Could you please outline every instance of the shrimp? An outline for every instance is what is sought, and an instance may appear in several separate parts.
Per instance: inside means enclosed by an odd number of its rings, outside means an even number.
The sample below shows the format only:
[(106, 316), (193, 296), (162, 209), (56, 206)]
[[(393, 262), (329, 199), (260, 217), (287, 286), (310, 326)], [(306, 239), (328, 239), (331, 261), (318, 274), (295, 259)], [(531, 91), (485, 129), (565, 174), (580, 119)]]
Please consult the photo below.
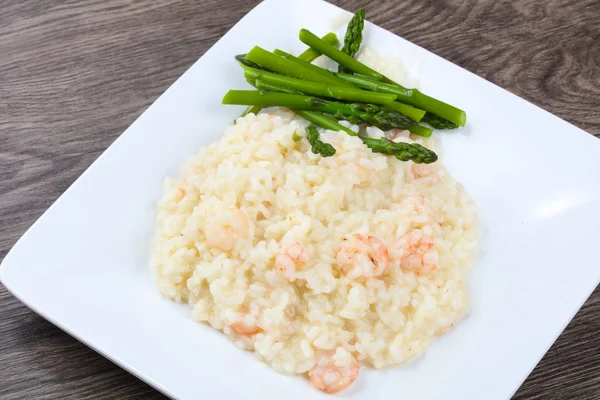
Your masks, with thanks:
[(250, 231), (250, 223), (244, 212), (238, 209), (230, 209), (219, 213), (207, 220), (205, 229), (205, 233), (207, 241), (210, 246), (217, 247), (223, 250), (232, 250), (235, 246), (237, 239), (248, 238)]
[(251, 336), (255, 334), (259, 333), (263, 331), (257, 324), (257, 322), (261, 312), (260, 309), (256, 303), (254, 303), (249, 305), (249, 306), (245, 304), (241, 305), (239, 311), (245, 315), (239, 320), (228, 325), (238, 334), (244, 336)]
[(335, 362), (334, 355), (318, 355), (315, 365), (308, 373), (311, 383), (317, 388), (325, 392), (330, 394), (338, 392), (350, 385), (357, 378), (359, 371), (359, 366), (355, 357), (344, 350), (343, 365), (340, 366), (339, 363)]
[(371, 236), (366, 236), (359, 234), (353, 234), (345, 238), (337, 254), (336, 259), (341, 271), (349, 277), (359, 280), (367, 280), (381, 275), (386, 268), (389, 262), (388, 250), (386, 245), (378, 238)]
[(246, 336), (251, 336), (262, 331), (261, 328), (255, 325), (251, 324), (247, 324), (246, 322), (241, 321), (231, 324), (230, 326), (235, 332), (241, 335)]
[(419, 275), (426, 275), (432, 272), (438, 267), (439, 259), (439, 254), (433, 247), (433, 236), (424, 233), (420, 229), (416, 229), (401, 238), (397, 243), (395, 247), (399, 251), (400, 267), (407, 272), (413, 272)]
[(296, 278), (296, 268), (297, 264), (302, 264), (308, 262), (308, 257), (302, 246), (297, 242), (292, 245), (284, 247), (276, 257), (275, 263), (276, 267), (284, 276), (289, 281), (294, 281)]

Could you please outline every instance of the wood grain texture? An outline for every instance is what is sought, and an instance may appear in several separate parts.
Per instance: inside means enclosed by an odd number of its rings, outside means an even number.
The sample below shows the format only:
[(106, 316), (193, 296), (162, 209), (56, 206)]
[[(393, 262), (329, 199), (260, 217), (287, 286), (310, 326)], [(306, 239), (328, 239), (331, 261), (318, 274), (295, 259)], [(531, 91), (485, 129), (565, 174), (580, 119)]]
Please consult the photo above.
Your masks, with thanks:
[[(0, 259), (45, 209), (179, 76), (258, 1), (212, 0), (3, 0), (0, 11)], [(415, 0), (393, 1), (341, 0), (333, 2), (351, 11), (366, 6), (369, 20), (479, 75), (600, 137), (600, 1), (596, 0)], [(0, 399), (163, 399), (162, 395), (33, 313), (0, 286)], [(598, 288), (516, 394), (515, 399), (600, 399), (600, 292)]]

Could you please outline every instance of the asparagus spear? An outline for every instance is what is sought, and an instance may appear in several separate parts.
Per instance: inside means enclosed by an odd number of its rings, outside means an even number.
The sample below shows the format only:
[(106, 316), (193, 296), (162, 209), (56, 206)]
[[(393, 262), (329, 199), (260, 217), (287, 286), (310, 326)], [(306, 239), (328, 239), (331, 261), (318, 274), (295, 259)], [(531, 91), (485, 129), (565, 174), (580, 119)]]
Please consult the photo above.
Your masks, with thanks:
[(426, 115), (426, 111), (420, 109), (409, 105), (401, 103), (397, 101), (393, 102), (385, 105), (385, 107), (399, 112), (405, 115), (411, 119), (416, 122), (420, 122), (425, 115)]
[(230, 90), (223, 99), (223, 104), (230, 104), (268, 106), (276, 106), (322, 112), (333, 115), (336, 119), (345, 120), (357, 124), (366, 123), (384, 130), (388, 130), (396, 128), (405, 129), (415, 124), (411, 119), (397, 112), (374, 105), (370, 104), (362, 104), (358, 103), (350, 104), (328, 101), (315, 97), (302, 95), (271, 92), (234, 90)]
[(350, 56), (344, 52), (337, 49), (324, 41), (306, 29), (301, 29), (299, 36), (300, 40), (314, 49), (319, 51), (347, 69), (356, 73), (362, 75), (391, 84), (398, 85), (398, 84)]
[[(294, 90), (273, 84), (267, 83), (258, 79), (250, 84), (254, 86), (261, 90), (265, 90), (284, 93), (293, 94), (301, 94), (303, 93)], [(411, 132), (424, 137), (430, 137), (433, 131), (429, 128), (410, 122), (412, 123), (405, 128)], [(365, 121), (363, 120), (359, 121), (354, 119), (347, 115), (343, 115), (339, 114), (335, 114), (336, 118), (350, 121), (350, 122), (359, 124)], [(380, 126), (380, 129), (384, 128), (391, 129), (389, 126)], [(297, 113), (298, 110), (293, 110)]]
[[(309, 48), (299, 55), (298, 58), (304, 61), (311, 62), (317, 58), (322, 55), (321, 53), (309, 47)], [(322, 41), (323, 40), (333, 46), (337, 46), (339, 43), (337, 36), (332, 32), (331, 32), (322, 37)]]
[[(336, 78), (341, 85), (355, 88), (356, 86), (338, 77), (331, 72), (327, 70), (300, 59), (290, 54), (276, 48), (273, 53), (275, 54), (296, 62), (305, 67), (323, 75)], [(399, 112), (407, 116), (417, 123), (425, 116), (425, 111), (409, 105), (396, 102), (392, 102), (385, 107)]]
[(246, 54), (239, 54), (234, 57), (237, 61), (245, 66), (257, 69), (262, 70), (268, 71), (269, 70), (261, 66), (246, 59)]
[(313, 82), (289, 77), (247, 67), (244, 67), (245, 75), (247, 79), (258, 79), (268, 83), (273, 84), (302, 92), (308, 94), (333, 98), (340, 100), (377, 104), (386, 104), (390, 103), (395, 99), (395, 95), (385, 94), (375, 92), (371, 92), (352, 87), (348, 87), (319, 82)]
[[(288, 61), (293, 61), (303, 67), (321, 75), (323, 81), (332, 82), (333, 79), (336, 83), (347, 82), (342, 79), (337, 77), (326, 70), (313, 65), (280, 50), (275, 50), (279, 55), (288, 59)], [(391, 104), (389, 108), (400, 112), (408, 116), (412, 119), (417, 122), (422, 118), (422, 111), (405, 105)], [(332, 96), (334, 98), (342, 100), (347, 100), (382, 104), (382, 102), (378, 100), (364, 98), (352, 99), (345, 99), (344, 97)], [(259, 69), (268, 72), (265, 68), (246, 59), (240, 60), (237, 56), (238, 60), (245, 66), (254, 65), (260, 67), (253, 70)], [(270, 62), (273, 62), (273, 57), (266, 55), (265, 53), (273, 55), (267, 51), (258, 56), (270, 58)], [(414, 133), (422, 134), (425, 133), (419, 130), (424, 128), (414, 128), (417, 130)], [(349, 87), (355, 87), (350, 83), (344, 83)], [(308, 94), (325, 95), (318, 93), (311, 93)], [(279, 72), (285, 73), (285, 70), (280, 70)]]
[[(300, 55), (297, 59), (309, 63), (320, 56), (322, 54), (310, 48), (310, 47)], [(245, 58), (246, 54), (235, 55), (234, 58), (243, 65), (249, 67), (260, 70), (269, 71), (269, 70), (257, 64), (250, 61)], [(334, 46), (338, 45), (339, 41), (335, 33), (331, 32), (322, 37), (323, 40)], [(263, 107), (258, 106), (248, 106), (240, 116), (243, 117), (250, 113), (258, 114)], [(345, 86), (354, 86), (339, 78), (339, 83)], [(252, 82), (248, 82), (252, 85), (255, 86)], [(283, 56), (283, 54), (279, 54), (277, 55)], [(274, 52), (277, 53), (278, 49)], [(281, 52), (287, 54), (289, 53)]]
[(427, 111), (422, 121), (427, 123), (436, 129), (454, 129), (458, 128), (458, 125), (448, 120), (433, 114)]
[(301, 95), (304, 94), (298, 91), (287, 88), (281, 86), (270, 84), (266, 82), (259, 79), (256, 79), (252, 85), (258, 89), (262, 91), (270, 91), (291, 94), (297, 94)]
[[(276, 49), (273, 53), (288, 59), (288, 60), (296, 62), (305, 67), (325, 76), (334, 77), (342, 85), (350, 87), (357, 87), (343, 79), (338, 77), (327, 70), (314, 65), (279, 49)], [(407, 116), (417, 123), (425, 116), (425, 111), (411, 106), (410, 105), (394, 102), (385, 106), (388, 108), (399, 112)], [(246, 63), (242, 62), (243, 65), (248, 66)], [(265, 70), (261, 66), (260, 70)], [(309, 93), (312, 94), (319, 94), (317, 93)]]
[(312, 123), (326, 129), (339, 132), (342, 131), (352, 136), (358, 136), (357, 133), (348, 128), (345, 127), (334, 120), (320, 113), (312, 111), (300, 110), (294, 109), (293, 111), (298, 115), (303, 118)]
[[(234, 57), (236, 60), (245, 66), (250, 67), (261, 70), (267, 70), (259, 65), (245, 59), (246, 54), (239, 54)], [(244, 117), (249, 114), (253, 112), (256, 116), (261, 111), (262, 107), (258, 106), (248, 106), (242, 113), (239, 117)], [(234, 119), (234, 125), (236, 122)]]
[[(370, 125), (375, 126), (384, 131), (396, 128), (405, 129), (414, 124), (411, 119), (397, 112), (373, 105), (365, 104), (346, 104), (336, 103), (338, 110), (338, 112), (329, 112), (338, 119), (345, 119), (352, 123), (357, 124), (366, 123)], [(342, 104), (338, 107), (337, 104)]]
[[(362, 40), (362, 33), (364, 26), (365, 9), (359, 9), (350, 21), (348, 25), (343, 46), (342, 51), (352, 57), (354, 57), (359, 51)], [(338, 68), (338, 72), (352, 73), (352, 70), (349, 69), (340, 64)]]
[[(364, 88), (368, 85), (375, 88), (373, 90), (397, 94), (399, 100), (423, 109), (463, 127), (466, 123), (466, 113), (459, 109), (448, 104), (427, 96), (415, 89), (407, 89), (389, 79), (325, 42), (307, 30), (304, 29), (300, 31), (300, 39), (305, 43), (326, 55), (345, 67), (365, 77), (350, 78), (355, 76), (353, 75), (338, 73), (338, 76), (360, 87)], [(392, 90), (387, 90), (386, 85), (393, 88)], [(372, 81), (367, 84), (363, 81)]]
[(229, 90), (222, 99), (222, 104), (235, 105), (257, 105), (266, 107), (273, 106), (292, 108), (310, 109), (316, 107), (323, 106), (325, 101), (315, 97), (300, 95), (254, 90)]
[(328, 44), (306, 29), (301, 29), (299, 36), (300, 40), (314, 49), (322, 53), (338, 63), (358, 74), (367, 76), (377, 80), (381, 80), (385, 77), (378, 72), (363, 64), (347, 54)]
[(391, 93), (396, 94), (398, 102), (406, 103), (427, 111), (432, 114), (436, 115), (461, 126), (465, 126), (466, 122), (466, 113), (462, 110), (422, 93), (417, 89), (408, 89), (401, 86), (385, 83), (366, 77), (355, 75), (340, 73), (336, 73), (337, 76), (361, 88), (383, 93)]
[(434, 152), (416, 143), (394, 142), (386, 138), (378, 139), (363, 137), (361, 137), (362, 141), (374, 152), (395, 156), (399, 161), (412, 161), (416, 163), (423, 163), (428, 164), (437, 161), (438, 157)]
[(321, 74), (308, 69), (297, 63), (267, 51), (257, 46), (255, 46), (245, 57), (245, 59), (262, 66), (270, 70), (284, 75), (306, 80), (311, 81), (334, 84), (338, 84), (336, 79), (333, 77), (327, 77)]
[[(326, 70), (313, 65), (309, 62), (321, 55), (314, 50), (309, 48), (298, 58), (280, 50), (275, 50), (277, 55), (287, 58), (292, 61), (323, 76), (323, 80), (329, 82), (335, 81), (338, 85), (355, 88), (352, 84), (348, 83), (342, 79), (337, 77), (330, 72)], [(269, 70), (258, 64), (246, 59), (247, 54), (236, 55), (234, 58), (244, 66), (255, 69), (269, 72)], [(337, 37), (334, 33), (329, 33), (323, 37), (323, 40), (333, 45), (337, 45), (339, 41)], [(253, 106), (248, 108), (241, 114), (241, 118), (251, 112), (258, 114), (262, 108), (258, 106)], [(272, 58), (261, 52), (258, 53), (264, 59), (265, 57), (271, 59), (272, 64), (274, 62)]]
[[(437, 155), (432, 151), (416, 143), (406, 143), (402, 142), (396, 143), (385, 138), (379, 139), (359, 137), (372, 151), (393, 156), (402, 161), (412, 161), (415, 163), (432, 163), (438, 160)], [(355, 132), (345, 127), (321, 114), (315, 112), (299, 110), (294, 110), (298, 115), (312, 123), (326, 129), (337, 131), (342, 131), (352, 136), (359, 136)]]
[(335, 148), (331, 144), (323, 142), (319, 139), (319, 133), (313, 125), (307, 126), (307, 134), (308, 140), (312, 147), (311, 151), (315, 154), (319, 154), (324, 157), (328, 157), (333, 156), (336, 152)]
[(432, 136), (433, 130), (424, 126), (416, 124), (415, 124), (405, 128), (410, 132), (416, 134), (423, 137), (428, 138)]
[(289, 60), (297, 63), (308, 69), (320, 74), (329, 79), (334, 79), (338, 85), (342, 86), (351, 87), (355, 88), (355, 86), (348, 82), (338, 77), (328, 70), (317, 66), (309, 62), (300, 59), (286, 52), (279, 49), (277, 49), (272, 52), (277, 55), (285, 58)]

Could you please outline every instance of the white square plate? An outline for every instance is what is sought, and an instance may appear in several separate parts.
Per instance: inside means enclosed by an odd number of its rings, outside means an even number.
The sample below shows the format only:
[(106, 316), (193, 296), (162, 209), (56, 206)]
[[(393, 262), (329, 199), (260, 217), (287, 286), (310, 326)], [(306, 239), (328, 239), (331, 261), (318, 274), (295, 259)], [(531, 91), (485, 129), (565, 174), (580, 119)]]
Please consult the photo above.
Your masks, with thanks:
[[(178, 398), (281, 399), (329, 398), (300, 378), (281, 375), (236, 347), (221, 333), (192, 321), (188, 308), (164, 299), (157, 292), (148, 266), (155, 210), (164, 176), (174, 176), (185, 159), (218, 138), (241, 108), (220, 105), (221, 98), (229, 88), (245, 88), (244, 76), (232, 58), (257, 44), (269, 49), (279, 47), (297, 52), (305, 48), (296, 37), (302, 26), (324, 35), (342, 10), (319, 0), (265, 1), (246, 16), (166, 91), (61, 197), (21, 238), (2, 263), (1, 280), (18, 298), (47, 319), (170, 396)], [(469, 316), (451, 333), (437, 341), (418, 362), (380, 371), (364, 368), (354, 386), (340, 395), (347, 398), (392, 399), (505, 399), (511, 396), (600, 281), (600, 265), (597, 248), (600, 243), (600, 142), (583, 131), (451, 63), (376, 26), (368, 25), (367, 43), (374, 44), (382, 54), (407, 55), (421, 63), (421, 89), (468, 111), (468, 128), (441, 134), (445, 164), (477, 202), (484, 231), (481, 253), (469, 279), (473, 305)]]

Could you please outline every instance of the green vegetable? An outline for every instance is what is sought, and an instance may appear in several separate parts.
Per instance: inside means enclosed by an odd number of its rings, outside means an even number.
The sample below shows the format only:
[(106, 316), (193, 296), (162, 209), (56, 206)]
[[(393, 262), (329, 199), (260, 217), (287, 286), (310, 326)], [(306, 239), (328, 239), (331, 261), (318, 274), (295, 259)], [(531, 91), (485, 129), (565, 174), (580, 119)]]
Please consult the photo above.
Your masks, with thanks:
[(350, 104), (335, 103), (331, 102), (331, 108), (333, 111), (324, 111), (330, 113), (337, 119), (342, 120), (346, 120), (354, 124), (358, 124), (365, 123), (369, 125), (375, 126), (384, 131), (396, 128), (404, 129), (414, 124), (412, 120), (405, 116), (397, 112), (385, 108), (370, 104), (362, 104), (358, 103)]
[(448, 120), (428, 112), (425, 115), (422, 121), (427, 123), (436, 129), (454, 129), (458, 128), (458, 125)]
[(291, 94), (302, 94), (302, 93), (294, 90), (279, 86), (267, 83), (261, 80), (256, 80), (254, 85), (257, 89), (276, 92)]
[(259, 80), (282, 87), (284, 87), (304, 93), (314, 95), (333, 98), (339, 100), (351, 101), (364, 103), (383, 104), (391, 103), (395, 99), (395, 95), (392, 95), (362, 90), (354, 87), (348, 87), (319, 82), (315, 82), (293, 78), (247, 67), (244, 67), (245, 77), (252, 80)]
[[(349, 87), (356, 89), (353, 85), (334, 75), (330, 72), (326, 70), (313, 65), (307, 61), (293, 56), (280, 50), (276, 50), (280, 55), (271, 53), (259, 47), (254, 47), (248, 59), (248, 54), (240, 55), (235, 57), (244, 67), (248, 67), (257, 70), (268, 72), (272, 70), (281, 74), (294, 76), (303, 79), (310, 79), (325, 83), (335, 83), (341, 86)], [(337, 44), (338, 40), (336, 34), (330, 33), (322, 38), (329, 43)], [(316, 52), (312, 51), (303, 57), (309, 59)], [(282, 54), (286, 59), (282, 61)], [(371, 102), (379, 103), (376, 100)], [(321, 76), (316, 78), (316, 74)], [(259, 60), (256, 62), (251, 60)], [(379, 99), (387, 99), (381, 97)], [(254, 111), (258, 110), (254, 107)], [(269, 69), (265, 68), (267, 65)], [(249, 83), (254, 86), (252, 82)], [(289, 68), (291, 64), (292, 68)]]
[(395, 111), (371, 104), (366, 104), (354, 103), (350, 104), (328, 101), (317, 97), (295, 94), (259, 91), (230, 90), (223, 99), (223, 104), (253, 105), (266, 107), (269, 106), (276, 106), (322, 112), (332, 114), (336, 119), (345, 120), (357, 124), (366, 123), (384, 130), (389, 130), (395, 128), (399, 128), (404, 129), (414, 124), (411, 119)]
[(329, 118), (324, 115), (317, 112), (301, 110), (293, 110), (295, 113), (308, 121), (323, 128), (338, 132), (342, 131), (352, 136), (358, 136), (355, 132), (350, 129), (345, 127), (334, 120)]
[(277, 73), (296, 78), (303, 79), (310, 81), (334, 84), (338, 84), (335, 77), (327, 77), (321, 74), (306, 68), (299, 64), (265, 50), (257, 46), (256, 45), (245, 57), (245, 59)]
[(307, 126), (307, 134), (308, 140), (312, 147), (311, 151), (315, 154), (319, 154), (324, 157), (328, 157), (333, 156), (336, 152), (335, 148), (331, 144), (323, 142), (319, 139), (319, 133), (313, 125)]
[(299, 37), (301, 41), (335, 61), (339, 64), (353, 71), (358, 74), (367, 76), (377, 80), (381, 80), (384, 78), (381, 74), (358, 61), (344, 52), (337, 49), (324, 41), (306, 29), (302, 29), (300, 32)]
[[(248, 67), (252, 67), (257, 69), (264, 70), (262, 67), (249, 61), (245, 60), (245, 54), (241, 54), (234, 57), (237, 61)], [(252, 113), (256, 115), (263, 109), (259, 106), (249, 106), (241, 113), (240, 118)], [(250, 81), (247, 82), (254, 86), (254, 83)], [(236, 124), (236, 120), (234, 120), (234, 124)]]
[(309, 109), (320, 105), (324, 105), (325, 101), (315, 97), (300, 95), (272, 92), (253, 90), (229, 90), (225, 95), (221, 104), (238, 105), (256, 105), (265, 107), (274, 106), (278, 106), (290, 108), (296, 108)]
[(257, 64), (250, 61), (245, 58), (246, 54), (239, 54), (234, 57), (237, 61), (246, 66), (249, 67), (257, 69), (269, 71), (267, 69)]
[[(336, 79), (341, 85), (354, 88), (357, 87), (341, 78), (339, 78), (328, 70), (319, 67), (298, 58), (281, 50), (277, 49), (272, 53), (298, 63), (306, 68), (314, 71), (317, 73)], [(425, 111), (406, 104), (395, 102), (386, 105), (387, 108), (397, 111), (407, 116), (418, 123), (425, 114)], [(313, 94), (319, 95), (318, 93), (308, 93)], [(363, 102), (366, 100), (358, 100)]]
[(385, 105), (385, 107), (395, 111), (397, 111), (407, 116), (416, 122), (420, 122), (425, 115), (426, 111), (412, 106), (410, 105), (401, 103), (397, 101), (393, 102)]
[[(311, 62), (323, 54), (311, 48), (309, 48), (297, 57), (304, 61)], [(339, 43), (337, 36), (331, 32), (322, 37), (322, 41), (323, 40), (333, 46), (337, 46)]]
[(317, 66), (309, 62), (300, 59), (290, 54), (276, 48), (273, 53), (289, 60), (297, 63), (304, 67), (322, 75), (326, 78), (330, 79), (334, 79), (338, 85), (343, 86), (349, 87), (356, 88), (355, 86), (344, 80), (338, 77), (328, 70)]
[[(350, 21), (348, 25), (343, 46), (342, 51), (351, 57), (355, 57), (359, 50), (362, 40), (362, 33), (364, 26), (365, 9), (359, 9)], [(339, 64), (338, 72), (342, 72), (351, 73), (351, 70)]]
[[(253, 85), (259, 89), (271, 91), (292, 94), (301, 94), (300, 92), (283, 87), (272, 84), (267, 83), (257, 79)], [(415, 124), (411, 124), (405, 128), (412, 133), (429, 138), (432, 134), (433, 130), (423, 126)], [(333, 115), (340, 119), (347, 120), (351, 121), (351, 117), (344, 115), (341, 111)], [(352, 119), (353, 123), (361, 123), (365, 120), (359, 121)], [(380, 129), (385, 128), (392, 129), (388, 126), (381, 126), (380, 124)], [(368, 105), (371, 107), (376, 107), (373, 105)], [(297, 113), (298, 113), (298, 110), (293, 110)], [(364, 105), (358, 105), (361, 106), (366, 106)], [(343, 106), (348, 106), (344, 104)], [(397, 127), (401, 128), (400, 126)]]
[[(249, 114), (252, 113), (256, 115), (261, 111), (263, 107), (254, 105), (250, 105), (252, 106), (249, 106), (244, 110), (240, 116), (240, 117), (244, 117)], [(255, 87), (256, 86), (255, 81), (248, 79), (247, 78), (247, 82), (251, 85)], [(234, 124), (237, 124), (236, 120), (234, 120)]]
[[(276, 106), (286, 107), (313, 124), (307, 128), (307, 138), (314, 154), (329, 157), (337, 153), (335, 148), (319, 139), (319, 134), (314, 125), (359, 137), (372, 151), (393, 156), (402, 161), (412, 161), (416, 163), (433, 163), (439, 158), (434, 152), (416, 143), (397, 143), (385, 138), (377, 139), (361, 136), (336, 121), (343, 120), (356, 124), (365, 124), (385, 130), (396, 129), (407, 129), (412, 133), (429, 138), (434, 130), (417, 123), (424, 122), (436, 129), (455, 129), (466, 124), (466, 113), (462, 110), (425, 94), (416, 89), (405, 88), (354, 58), (361, 46), (365, 21), (365, 9), (359, 9), (348, 23), (342, 50), (338, 49), (339, 40), (333, 32), (320, 38), (304, 28), (299, 31), (299, 39), (310, 47), (297, 57), (279, 49), (269, 52), (256, 45), (249, 53), (234, 56), (243, 68), (246, 81), (259, 90), (231, 90), (224, 95), (222, 104), (248, 105), (242, 116), (252, 113), (257, 114), (264, 107)], [(339, 64), (337, 74), (311, 63), (323, 54)], [(292, 139), (299, 142), (303, 136), (294, 132)]]
[(428, 138), (432, 136), (433, 130), (424, 126), (423, 126), (416, 124), (414, 125), (408, 126), (406, 129), (412, 133), (416, 134), (420, 136)]
[[(438, 160), (437, 155), (432, 151), (416, 143), (403, 143), (405, 142), (396, 143), (384, 138), (378, 139), (360, 137), (363, 142), (374, 152), (381, 153), (393, 156), (402, 161), (412, 161), (415, 163), (432, 163)], [(326, 129), (337, 131), (342, 131), (352, 136), (358, 136), (355, 132), (345, 127), (321, 114), (315, 112), (299, 110), (294, 110), (298, 115), (312, 123)]]
[(382, 93), (391, 93), (397, 95), (397, 101), (409, 104), (450, 121), (461, 126), (465, 126), (466, 122), (466, 113), (462, 110), (436, 99), (426, 95), (416, 89), (408, 89), (396, 84), (384, 83), (367, 77), (341, 73), (336, 73), (337, 76), (347, 81), (360, 88)]
[(412, 161), (416, 163), (423, 163), (427, 164), (435, 162), (438, 158), (434, 152), (416, 143), (394, 142), (386, 138), (378, 139), (360, 137), (363, 141), (372, 151), (394, 156), (401, 161)]

